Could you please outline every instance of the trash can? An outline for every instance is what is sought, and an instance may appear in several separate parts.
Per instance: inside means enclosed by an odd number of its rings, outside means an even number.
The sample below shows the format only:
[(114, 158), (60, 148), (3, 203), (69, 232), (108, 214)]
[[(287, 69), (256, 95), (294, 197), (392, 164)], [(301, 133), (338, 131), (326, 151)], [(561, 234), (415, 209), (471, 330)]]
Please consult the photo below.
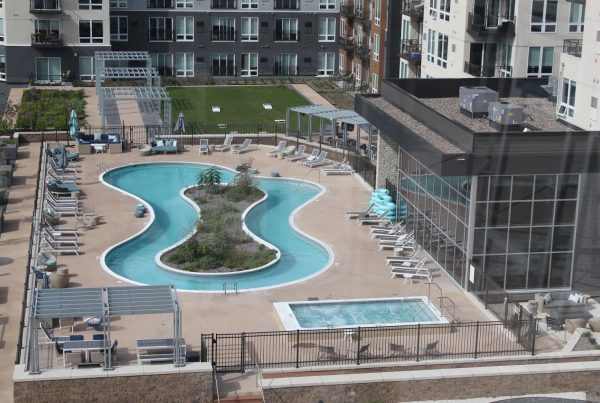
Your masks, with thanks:
[(200, 352), (196, 351), (187, 351), (186, 354), (186, 362), (200, 362)]
[(202, 341), (201, 345), (200, 354), (200, 358), (201, 362), (207, 362), (208, 360), (208, 353), (206, 345), (204, 341)]

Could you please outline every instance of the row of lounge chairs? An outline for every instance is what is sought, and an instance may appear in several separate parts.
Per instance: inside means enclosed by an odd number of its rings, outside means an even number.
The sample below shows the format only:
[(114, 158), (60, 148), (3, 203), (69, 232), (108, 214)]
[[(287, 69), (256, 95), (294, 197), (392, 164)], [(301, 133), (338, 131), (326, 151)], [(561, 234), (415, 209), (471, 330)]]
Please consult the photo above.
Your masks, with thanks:
[(328, 361), (337, 361), (345, 359), (355, 359), (357, 358), (362, 360), (370, 358), (396, 358), (400, 357), (409, 359), (409, 358), (418, 356), (423, 357), (433, 356), (442, 354), (438, 349), (439, 340), (433, 342), (427, 343), (424, 347), (420, 348), (416, 351), (405, 347), (404, 345), (391, 342), (388, 343), (388, 352), (381, 352), (373, 353), (370, 351), (371, 343), (362, 345), (360, 348), (345, 352), (339, 351), (333, 346), (318, 345), (318, 350), (317, 361), (325, 360)]
[(300, 145), (296, 151), (292, 151), (292, 149), (286, 149), (287, 141), (279, 141), (279, 142), (275, 149), (267, 153), (267, 156), (276, 157), (282, 154), (284, 159), (290, 162), (295, 162), (300, 165), (311, 168), (323, 167), (321, 171), (326, 175), (345, 174), (351, 174), (354, 172), (349, 164), (345, 161), (338, 163), (334, 163), (327, 159), (327, 151), (320, 151), (316, 148), (309, 154), (305, 153), (306, 147), (304, 144)]

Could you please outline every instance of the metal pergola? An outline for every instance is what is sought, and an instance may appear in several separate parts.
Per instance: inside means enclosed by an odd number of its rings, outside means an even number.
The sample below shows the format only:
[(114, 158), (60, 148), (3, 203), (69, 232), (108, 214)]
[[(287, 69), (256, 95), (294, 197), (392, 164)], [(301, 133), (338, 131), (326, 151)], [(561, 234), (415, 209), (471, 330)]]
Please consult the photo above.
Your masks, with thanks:
[[(151, 60), (149, 52), (145, 51), (97, 51), (94, 56), (96, 77), (96, 89), (100, 114), (104, 123), (105, 119), (106, 103), (110, 101), (121, 100), (149, 101), (158, 103), (156, 110), (160, 110), (160, 103), (164, 102), (164, 117), (163, 122), (170, 126), (171, 120), (171, 99), (166, 91), (162, 90), (158, 71), (151, 66)], [(111, 88), (102, 87), (102, 82), (107, 79), (145, 80), (145, 87), (117, 87), (118, 91), (106, 91)], [(121, 66), (133, 62), (146, 65), (144, 67)], [(136, 88), (132, 91), (126, 91), (122, 88)]]
[(34, 289), (32, 302), (29, 312), (29, 344), (28, 349), (30, 365), (29, 374), (40, 374), (38, 331), (40, 321), (50, 321), (55, 318), (91, 317), (101, 319), (105, 345), (104, 370), (112, 370), (110, 330), (110, 316), (117, 316), (157, 314), (173, 314), (174, 346), (174, 366), (185, 366), (185, 358), (182, 354), (183, 350), (181, 343), (181, 312), (175, 287), (171, 285), (156, 285), (154, 286), (140, 286), (60, 289)]
[[(306, 105), (308, 106), (303, 106), (288, 108), (286, 108), (286, 135), (289, 136), (289, 132), (290, 116), (291, 112), (297, 112), (297, 125), (298, 133), (301, 133), (301, 115), (311, 115), (317, 113), (329, 111), (334, 111), (338, 109), (333, 107), (322, 105)], [(312, 143), (312, 119), (308, 119), (308, 138)]]

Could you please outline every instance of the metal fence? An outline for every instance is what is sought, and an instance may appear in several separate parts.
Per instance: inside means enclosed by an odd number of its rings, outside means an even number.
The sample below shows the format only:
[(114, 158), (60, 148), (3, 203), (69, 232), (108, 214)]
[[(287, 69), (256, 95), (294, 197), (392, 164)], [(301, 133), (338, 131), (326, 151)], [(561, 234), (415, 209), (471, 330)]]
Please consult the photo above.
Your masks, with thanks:
[(420, 361), (453, 358), (472, 358), (534, 354), (536, 320), (516, 320), (505, 322), (471, 322), (428, 325), (420, 325), (308, 330), (218, 334), (201, 334), (202, 349), (217, 372), (241, 372), (256, 366), (264, 368), (321, 366), (326, 365), (358, 365), (368, 363), (389, 363), (405, 361)]

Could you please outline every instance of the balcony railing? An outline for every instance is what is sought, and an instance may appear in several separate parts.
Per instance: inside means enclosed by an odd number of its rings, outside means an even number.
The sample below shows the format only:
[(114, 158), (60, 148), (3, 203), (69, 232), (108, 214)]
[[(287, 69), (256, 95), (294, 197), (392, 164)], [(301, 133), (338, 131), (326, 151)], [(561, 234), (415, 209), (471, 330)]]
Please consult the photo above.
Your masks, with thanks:
[(294, 31), (281, 31), (277, 30), (273, 32), (273, 40), (277, 42), (294, 42), (296, 43), (300, 41), (300, 35), (298, 30)]
[(63, 46), (63, 41), (61, 35), (57, 32), (37, 32), (32, 34), (31, 35), (31, 45), (35, 47), (59, 47)]
[(61, 0), (31, 0), (30, 5), (30, 12), (35, 13), (58, 13), (62, 12), (61, 4)]
[(469, 16), (467, 29), (471, 34), (478, 35), (489, 36), (493, 35), (498, 36), (515, 36), (515, 17), (508, 18), (490, 15), (484, 15), (469, 13)]
[(424, 0), (403, 0), (402, 7), (402, 13), (409, 16), (414, 17), (422, 17), (424, 8)]
[(402, 40), (400, 46), (400, 57), (407, 60), (411, 63), (420, 63), (421, 59), (422, 46), (420, 41), (416, 39), (412, 39), (410, 40)]
[(356, 55), (362, 60), (366, 62), (370, 62), (370, 48), (366, 46), (362, 45), (357, 47), (356, 51)]
[(338, 42), (341, 48), (345, 50), (350, 50), (354, 48), (353, 38), (343, 37), (345, 36), (339, 36), (338, 38)]
[(566, 53), (572, 56), (579, 57), (581, 57), (582, 49), (582, 40), (578, 39), (576, 40), (564, 40), (563, 45), (563, 53)]
[(471, 75), (475, 77), (512, 77), (512, 66), (504, 65), (482, 65), (465, 62), (464, 68), (464, 72)]
[(370, 13), (367, 11), (363, 9), (357, 9), (355, 10), (358, 21), (363, 26), (364, 29), (370, 29), (371, 25)]
[(340, 8), (341, 16), (346, 18), (349, 19), (354, 19), (355, 15), (355, 11), (354, 6), (350, 5), (342, 5)]

